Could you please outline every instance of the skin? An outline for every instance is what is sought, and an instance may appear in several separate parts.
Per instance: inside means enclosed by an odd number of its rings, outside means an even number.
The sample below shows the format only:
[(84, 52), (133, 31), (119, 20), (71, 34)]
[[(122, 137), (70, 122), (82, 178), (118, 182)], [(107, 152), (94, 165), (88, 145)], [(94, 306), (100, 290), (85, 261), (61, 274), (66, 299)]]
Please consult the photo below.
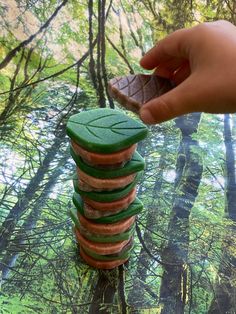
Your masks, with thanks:
[(176, 31), (157, 43), (157, 45), (147, 52), (141, 60), (140, 63), (143, 68), (150, 70), (154, 69), (154, 73), (160, 76), (171, 79), (175, 82), (176, 87), (167, 93), (146, 103), (140, 110), (140, 116), (143, 121), (148, 124), (160, 123), (184, 114), (195, 112), (220, 113), (232, 113), (236, 112), (236, 27), (232, 24), (226, 21), (216, 21), (218, 22), (204, 23), (188, 29), (181, 29)]

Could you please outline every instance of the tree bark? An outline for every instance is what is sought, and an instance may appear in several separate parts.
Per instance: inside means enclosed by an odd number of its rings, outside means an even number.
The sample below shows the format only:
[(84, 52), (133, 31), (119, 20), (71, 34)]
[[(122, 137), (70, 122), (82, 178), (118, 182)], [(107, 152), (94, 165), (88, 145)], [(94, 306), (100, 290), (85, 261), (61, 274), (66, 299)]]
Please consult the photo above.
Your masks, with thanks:
[(117, 286), (119, 278), (118, 272), (117, 269), (113, 269), (115, 270), (105, 271), (100, 271), (97, 283), (94, 289), (92, 302), (89, 310), (89, 314), (93, 314), (97, 313), (102, 314), (108, 314), (112, 313), (112, 310), (114, 302), (114, 297), (117, 290)]
[(125, 273), (123, 265), (120, 265), (118, 269), (119, 275), (118, 273), (119, 278), (118, 285), (118, 289), (117, 287), (118, 292), (120, 308), (120, 313), (123, 314), (127, 314), (128, 312), (128, 306), (126, 301), (125, 288)]
[(95, 63), (93, 55), (94, 48), (93, 43), (93, 0), (89, 0), (88, 2), (88, 6), (89, 24), (89, 69), (90, 75), (94, 88), (97, 89), (97, 77), (95, 69)]
[(104, 92), (105, 89), (103, 83), (103, 78), (102, 80), (103, 74), (103, 68), (102, 63), (104, 58), (103, 54), (105, 53), (103, 45), (103, 38), (105, 35), (104, 30), (105, 32), (105, 0), (98, 0), (98, 34), (97, 55), (97, 72), (98, 88), (97, 86), (98, 99), (99, 107), (102, 108), (106, 107), (106, 100)]

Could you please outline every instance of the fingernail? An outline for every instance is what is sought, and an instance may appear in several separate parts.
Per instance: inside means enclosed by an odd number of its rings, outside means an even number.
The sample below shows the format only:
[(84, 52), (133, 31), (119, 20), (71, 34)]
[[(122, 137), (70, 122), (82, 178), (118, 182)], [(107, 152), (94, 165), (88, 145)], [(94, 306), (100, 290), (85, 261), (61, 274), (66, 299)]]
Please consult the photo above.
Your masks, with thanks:
[(143, 122), (147, 124), (154, 124), (155, 122), (155, 121), (151, 113), (148, 109), (144, 109), (140, 110), (140, 116)]

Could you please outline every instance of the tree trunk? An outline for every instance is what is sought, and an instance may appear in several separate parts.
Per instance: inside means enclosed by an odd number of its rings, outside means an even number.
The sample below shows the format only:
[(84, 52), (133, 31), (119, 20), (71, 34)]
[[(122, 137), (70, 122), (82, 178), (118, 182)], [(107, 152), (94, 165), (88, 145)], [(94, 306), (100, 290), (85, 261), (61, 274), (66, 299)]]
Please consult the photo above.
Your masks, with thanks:
[(89, 0), (88, 2), (88, 6), (89, 24), (89, 58), (90, 56), (89, 63), (89, 68), (90, 76), (94, 87), (97, 91), (97, 77), (95, 69), (95, 63), (93, 55), (94, 48), (93, 43), (93, 0)]
[(113, 309), (114, 301), (114, 297), (117, 290), (117, 286), (119, 278), (119, 276), (117, 268), (113, 269), (115, 270), (104, 271), (100, 271), (97, 283), (94, 289), (92, 302), (89, 310), (89, 314), (93, 314), (97, 313), (102, 314), (109, 314), (113, 312), (112, 309)]
[(105, 25), (106, 21), (106, 13), (105, 6), (106, 2), (105, 0), (101, 0), (101, 11), (100, 9), (101, 15), (101, 23), (100, 30), (101, 38), (100, 36), (101, 42), (100, 40), (101, 54), (101, 63), (102, 77), (104, 84), (105, 88), (104, 88), (109, 104), (110, 108), (114, 108), (114, 104), (112, 99), (108, 91), (108, 82), (106, 66), (105, 57), (106, 59), (106, 39), (105, 41), (106, 35)]
[(188, 259), (189, 231), (189, 219), (190, 213), (198, 193), (198, 189), (201, 179), (203, 170), (201, 160), (198, 154), (192, 149), (198, 147), (198, 142), (190, 137), (197, 129), (200, 119), (200, 114), (196, 113), (188, 116), (176, 119), (176, 125), (180, 128), (182, 135), (182, 139), (179, 150), (176, 169), (178, 172), (176, 177), (175, 188), (176, 188), (174, 197), (172, 210), (168, 228), (169, 240), (161, 255), (163, 266), (163, 273), (160, 292), (160, 302), (162, 306), (161, 314), (165, 314), (174, 313), (179, 314), (184, 312), (187, 294), (187, 281)]
[(104, 93), (105, 87), (104, 89), (103, 80), (103, 68), (102, 63), (104, 58), (103, 54), (105, 53), (103, 43), (103, 37), (106, 35), (104, 34), (105, 28), (105, 0), (98, 0), (98, 34), (97, 55), (97, 72), (98, 88), (97, 86), (98, 99), (99, 107), (102, 108), (106, 107), (106, 101)]
[(128, 306), (126, 301), (125, 288), (125, 273), (123, 265), (120, 265), (118, 269), (119, 275), (118, 273), (119, 278), (118, 285), (117, 291), (118, 289), (118, 297), (119, 297), (118, 301), (120, 306), (120, 310), (119, 313), (122, 314), (127, 314), (128, 312)]
[(230, 125), (230, 114), (224, 114), (224, 134), (225, 152), (226, 156), (225, 161), (225, 174), (226, 172), (225, 183), (226, 198), (225, 211), (227, 216), (235, 224), (230, 227), (228, 225), (225, 231), (226, 236), (223, 242), (222, 251), (221, 263), (219, 266), (217, 277), (217, 281), (215, 285), (215, 293), (209, 309), (208, 314), (227, 313), (231, 314), (235, 313), (236, 305), (235, 297), (236, 291), (235, 283), (236, 279), (236, 272), (235, 274), (236, 264), (235, 243), (235, 233), (236, 229), (235, 225), (236, 219), (236, 187), (235, 164), (235, 154), (233, 144), (232, 131)]
[(226, 158), (225, 157), (226, 165), (225, 164), (226, 171), (226, 180), (225, 184), (226, 198), (226, 206), (225, 211), (228, 215), (228, 217), (234, 221), (236, 221), (236, 188), (235, 159), (235, 155), (233, 145), (233, 141), (231, 132), (230, 121), (230, 115), (225, 113), (224, 118), (224, 139)]
[[(164, 138), (162, 152), (159, 163), (156, 169), (160, 169), (155, 182), (152, 193), (153, 197), (152, 196), (153, 201), (148, 208), (149, 209), (147, 215), (145, 229), (142, 239), (149, 251), (153, 254), (156, 249), (153, 243), (152, 236), (152, 232), (155, 232), (159, 217), (157, 211), (153, 212), (154, 205), (154, 201), (159, 199), (162, 188), (163, 180), (163, 174), (166, 167), (167, 162), (166, 157), (169, 145), (170, 140), (170, 136), (165, 133)], [(140, 251), (139, 256), (137, 262), (137, 267), (136, 271), (134, 275), (134, 280), (133, 287), (136, 287), (130, 291), (128, 298), (128, 303), (135, 307), (135, 308), (143, 306), (143, 289), (145, 289), (145, 284), (148, 273), (150, 268), (150, 264), (153, 262), (145, 247), (142, 247)], [(149, 291), (149, 296), (157, 298), (156, 293)], [(145, 151), (141, 154), (145, 157)], [(145, 303), (145, 307), (149, 305)], [(160, 206), (156, 206), (157, 208)]]

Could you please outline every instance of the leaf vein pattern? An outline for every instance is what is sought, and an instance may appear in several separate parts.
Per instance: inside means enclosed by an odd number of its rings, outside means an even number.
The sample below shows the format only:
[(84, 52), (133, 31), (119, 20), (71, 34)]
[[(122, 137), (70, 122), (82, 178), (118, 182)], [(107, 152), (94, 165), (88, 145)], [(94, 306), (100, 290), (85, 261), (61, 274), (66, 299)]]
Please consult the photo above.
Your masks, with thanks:
[(86, 128), (90, 134), (91, 134), (96, 137), (100, 139), (103, 139), (101, 137), (96, 134), (96, 133), (91, 130), (89, 126), (86, 126)]
[(117, 134), (126, 136), (127, 134), (117, 131), (117, 129), (112, 129), (112, 132)]
[(116, 115), (112, 113), (112, 114), (107, 115), (95, 118), (93, 120), (89, 121), (88, 125), (90, 125), (92, 123), (102, 119), (105, 118), (113, 116), (114, 116)]
[[(113, 128), (113, 125), (109, 126), (105, 126), (91, 125), (78, 122), (74, 121), (70, 121), (70, 122), (80, 125), (91, 128), (109, 129), (118, 129), (116, 130), (122, 129), (127, 130), (132, 129), (134, 130), (143, 129), (146, 128), (141, 126), (139, 127), (117, 127)], [(116, 122), (115, 124), (117, 124)]]

